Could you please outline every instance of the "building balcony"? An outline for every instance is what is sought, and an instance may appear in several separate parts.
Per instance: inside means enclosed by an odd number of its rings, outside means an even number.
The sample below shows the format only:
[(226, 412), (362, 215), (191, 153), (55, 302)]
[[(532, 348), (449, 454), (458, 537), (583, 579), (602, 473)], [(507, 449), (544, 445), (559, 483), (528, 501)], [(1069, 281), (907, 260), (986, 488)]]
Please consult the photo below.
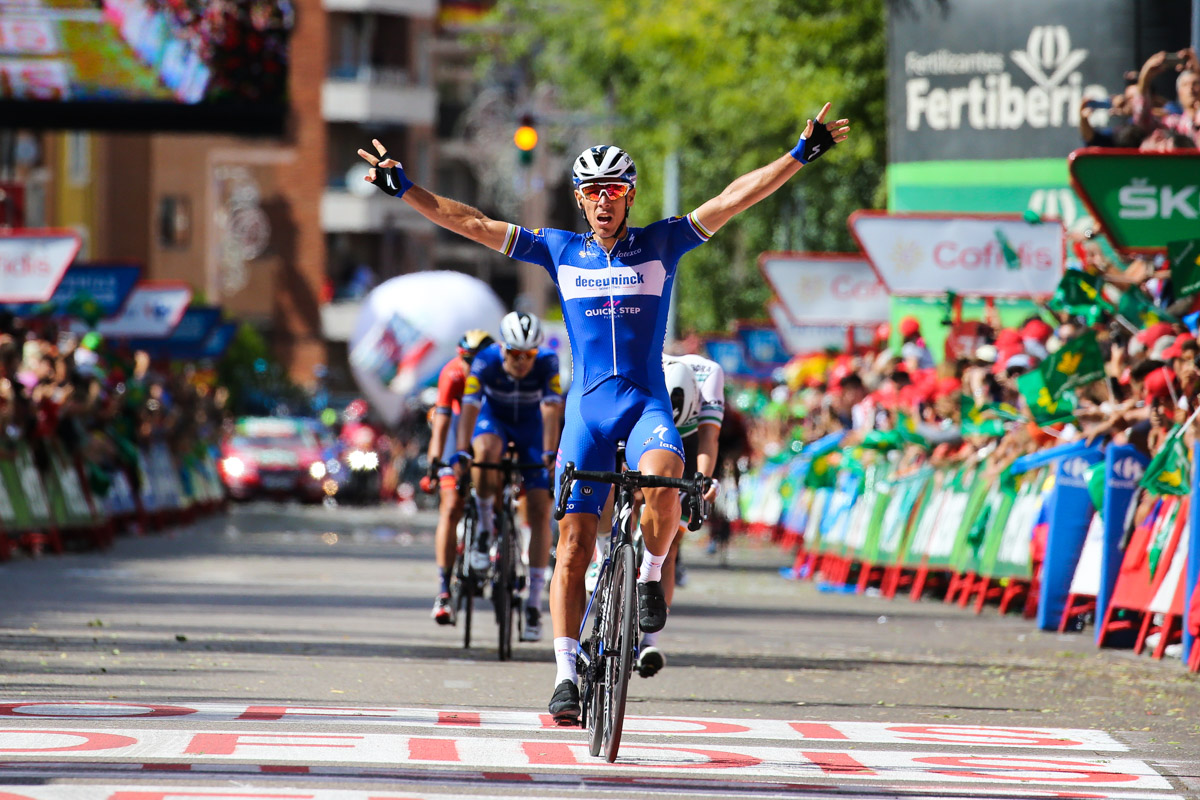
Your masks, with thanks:
[(349, 341), (353, 334), (363, 307), (363, 300), (348, 300), (327, 303), (320, 306), (321, 328), (323, 338), (327, 341), (338, 342), (344, 342)]
[(322, 117), (328, 122), (341, 122), (430, 126), (435, 124), (437, 116), (437, 96), (434, 88), (409, 85), (396, 81), (380, 80), (368, 70), (362, 70), (354, 77), (332, 76), (325, 79), (321, 97)]
[(412, 233), (432, 233), (436, 226), (415, 211), (406, 203), (387, 196), (377, 190), (364, 196), (343, 189), (327, 188), (321, 198), (320, 215), (322, 230), (327, 233), (382, 233), (388, 226), (394, 230)]
[(437, 13), (438, 0), (322, 0), (322, 7), (326, 12), (365, 13), (385, 14), (423, 19), (433, 19)]

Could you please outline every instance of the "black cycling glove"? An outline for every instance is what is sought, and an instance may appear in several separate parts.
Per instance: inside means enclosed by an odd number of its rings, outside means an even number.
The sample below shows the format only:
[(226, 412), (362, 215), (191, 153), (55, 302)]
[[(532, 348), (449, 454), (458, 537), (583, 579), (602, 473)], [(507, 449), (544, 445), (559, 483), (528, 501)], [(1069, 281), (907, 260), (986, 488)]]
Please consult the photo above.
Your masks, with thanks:
[(814, 121), (812, 133), (809, 137), (801, 136), (796, 146), (790, 151), (790, 155), (802, 164), (807, 164), (816, 159), (835, 146), (836, 142), (824, 123)]
[[(402, 197), (406, 191), (414, 185), (407, 177), (401, 165), (397, 165), (389, 168), (376, 167), (376, 176), (373, 182), (382, 192), (394, 197)], [(387, 158), (386, 150), (380, 157), (381, 161)]]

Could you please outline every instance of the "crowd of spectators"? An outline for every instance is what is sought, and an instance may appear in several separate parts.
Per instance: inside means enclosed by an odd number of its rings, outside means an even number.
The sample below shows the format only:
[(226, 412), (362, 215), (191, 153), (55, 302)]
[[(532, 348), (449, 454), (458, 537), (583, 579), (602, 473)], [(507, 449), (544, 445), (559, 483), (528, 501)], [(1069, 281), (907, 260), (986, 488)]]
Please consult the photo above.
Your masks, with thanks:
[(283, 102), (285, 96), (289, 58), (288, 47), (291, 31), (295, 23), (295, 10), (290, 0), (145, 0), (151, 10), (169, 15), (175, 29), (194, 49), (211, 72), (205, 100), (221, 100)]
[(1165, 152), (1200, 147), (1200, 59), (1192, 49), (1175, 52), (1158, 52), (1149, 57), (1139, 71), (1126, 73), (1124, 90), (1108, 99), (1085, 98), (1080, 109), (1080, 133), (1085, 146), (1135, 148), (1145, 152)]
[(81, 455), (93, 494), (106, 495), (115, 469), (125, 470), (136, 488), (138, 479), (137, 451), (163, 441), (180, 462), (217, 441), (227, 420), (228, 391), (206, 379), (191, 366), (171, 375), (155, 369), (145, 351), (125, 352), (110, 349), (97, 333), (71, 334), (49, 316), (21, 318), (0, 312), (0, 457), (10, 457), (18, 444), (27, 443), (40, 470), (49, 468), (49, 447), (59, 442), (68, 453)]
[[(897, 453), (899, 475), (925, 465), (982, 464), (988, 476), (998, 477), (1017, 457), (1055, 445), (1081, 440), (1126, 443), (1153, 457), (1176, 427), (1190, 454), (1200, 427), (1193, 414), (1200, 394), (1200, 353), (1195, 328), (1200, 295), (1178, 298), (1172, 294), (1169, 269), (1157, 268), (1150, 258), (1137, 258), (1122, 267), (1108, 260), (1089, 239), (1081, 239), (1076, 251), (1086, 256), (1082, 273), (1095, 277), (1110, 305), (1098, 306), (1094, 316), (1041, 307), (1024, 319), (1005, 328), (993, 308), (971, 329), (972, 343), (956, 356), (934, 364), (920, 322), (912, 316), (900, 320), (898, 337), (882, 325), (874, 345), (855, 354), (816, 355), (794, 359), (786, 371), (787, 381), (756, 399), (747, 391), (734, 396), (733, 404), (750, 408), (752, 448), (759, 459), (785, 458), (828, 433), (845, 431), (842, 447)], [(1018, 382), (1066, 344), (1093, 334), (1104, 362), (1103, 377), (1074, 389), (1076, 407), (1069, 418), (1039, 424)], [(1148, 304), (1134, 321), (1117, 311), (1122, 293), (1137, 292)]]

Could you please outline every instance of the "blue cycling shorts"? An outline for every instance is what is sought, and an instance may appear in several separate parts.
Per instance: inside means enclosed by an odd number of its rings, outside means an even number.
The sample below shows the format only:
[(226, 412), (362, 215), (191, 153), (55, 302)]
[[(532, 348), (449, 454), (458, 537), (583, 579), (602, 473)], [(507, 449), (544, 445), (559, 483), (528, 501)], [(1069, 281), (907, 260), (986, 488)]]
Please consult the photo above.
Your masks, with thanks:
[[(664, 391), (661, 396), (652, 394), (621, 376), (615, 376), (601, 382), (586, 393), (568, 392), (565, 410), (565, 423), (557, 459), (558, 468), (572, 461), (577, 469), (592, 471), (615, 471), (617, 443), (626, 440), (626, 463), (634, 470), (645, 452), (662, 448), (684, 458), (682, 441), (674, 425), (670, 402)], [(607, 484), (576, 480), (566, 507), (567, 513), (588, 513), (600, 515), (611, 487)]]
[[(543, 427), (540, 413), (528, 415), (528, 421), (518, 425), (513, 425), (490, 412), (489, 405), (485, 400), (480, 406), (480, 410), (472, 436), (472, 440), (483, 434), (498, 435), (505, 443), (513, 442), (516, 447), (518, 460), (523, 464), (543, 463)], [(544, 467), (521, 471), (525, 489), (550, 489), (549, 473)]]

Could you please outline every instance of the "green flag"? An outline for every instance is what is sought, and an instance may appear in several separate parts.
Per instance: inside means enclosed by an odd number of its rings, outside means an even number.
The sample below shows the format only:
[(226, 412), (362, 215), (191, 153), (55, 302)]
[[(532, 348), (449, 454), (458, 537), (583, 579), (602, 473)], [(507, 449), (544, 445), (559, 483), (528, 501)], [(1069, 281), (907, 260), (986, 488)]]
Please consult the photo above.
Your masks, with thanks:
[(81, 292), (71, 297), (64, 310), (66, 314), (77, 318), (84, 322), (89, 328), (93, 328), (104, 315), (104, 311), (94, 296), (87, 292)]
[(1200, 292), (1200, 239), (1168, 242), (1168, 256), (1171, 272), (1171, 281), (1176, 297), (1182, 298)]
[(1148, 465), (1139, 486), (1154, 494), (1163, 495), (1185, 495), (1191, 492), (1191, 466), (1188, 451), (1183, 439), (1183, 426), (1176, 425), (1169, 434), (1167, 439)]
[(1019, 270), (1021, 267), (1021, 260), (1019, 252), (1013, 247), (1010, 241), (1000, 228), (996, 228), (994, 232), (996, 238), (1000, 245), (1007, 269), (1012, 270)]
[(1076, 402), (1074, 391), (1065, 391), (1057, 398), (1052, 395), (1041, 372), (1037, 370), (1033, 370), (1017, 378), (1018, 388), (1026, 402), (1035, 423), (1041, 427), (1073, 419)]
[(1082, 335), (1068, 341), (1043, 361), (1038, 370), (1052, 399), (1057, 400), (1066, 391), (1105, 377), (1103, 356), (1097, 343), (1095, 333), (1089, 330)]
[(981, 407), (977, 406), (972, 396), (964, 393), (960, 396), (961, 416), (961, 436), (999, 436), (1004, 434), (1003, 421), (989, 414), (992, 410), (991, 405)]
[(1110, 313), (1115, 310), (1113, 306), (1103, 295), (1103, 282), (1101, 278), (1076, 269), (1067, 269), (1054, 294), (1046, 304), (1052, 309), (1083, 317), (1089, 326), (1094, 325), (1105, 312)]
[(1131, 328), (1140, 329), (1161, 321), (1173, 323), (1179, 323), (1178, 319), (1155, 305), (1147, 295), (1138, 287), (1131, 287), (1123, 293), (1117, 307), (1117, 314), (1123, 318)]
[(918, 432), (915, 421), (910, 415), (900, 410), (897, 414), (897, 426), (896, 430), (902, 442), (909, 444), (914, 444), (927, 449), (930, 447), (928, 440)]

